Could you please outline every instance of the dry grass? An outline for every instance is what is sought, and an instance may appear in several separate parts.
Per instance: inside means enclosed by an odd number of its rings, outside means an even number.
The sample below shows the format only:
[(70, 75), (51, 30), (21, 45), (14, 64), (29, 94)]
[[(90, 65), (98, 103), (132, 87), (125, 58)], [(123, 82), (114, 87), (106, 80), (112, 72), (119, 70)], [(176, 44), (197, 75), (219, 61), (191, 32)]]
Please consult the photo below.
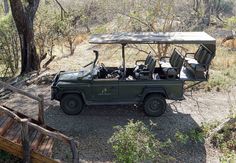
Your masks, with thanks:
[(218, 46), (217, 49), (216, 57), (214, 59), (212, 63), (212, 68), (215, 70), (224, 70), (236, 65), (236, 51), (232, 51), (227, 48), (220, 46)]
[(211, 89), (216, 87), (218, 89), (227, 89), (236, 84), (235, 79), (236, 81), (236, 51), (233, 51), (228, 48), (224, 47), (225, 46), (220, 45), (220, 41), (218, 39), (217, 44), (217, 48), (216, 55), (212, 62), (210, 73), (210, 77), (209, 81), (206, 85), (206, 88)]

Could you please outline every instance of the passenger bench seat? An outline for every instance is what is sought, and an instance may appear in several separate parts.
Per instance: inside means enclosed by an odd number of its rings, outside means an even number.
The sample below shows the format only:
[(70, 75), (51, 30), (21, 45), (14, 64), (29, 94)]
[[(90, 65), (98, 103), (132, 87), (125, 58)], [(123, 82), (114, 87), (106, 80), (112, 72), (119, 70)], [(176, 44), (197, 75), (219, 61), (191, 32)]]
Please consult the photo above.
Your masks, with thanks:
[[(161, 67), (164, 74), (167, 78), (174, 78), (179, 75), (184, 61), (184, 59), (180, 53), (175, 49), (174, 48), (172, 55), (169, 57), (162, 57), (159, 62), (160, 63), (160, 67)], [(169, 59), (167, 62), (166, 58), (170, 58)]]
[[(201, 45), (197, 51), (194, 55), (194, 58), (185, 58), (185, 64), (186, 68), (192, 72), (195, 76), (195, 78), (199, 78), (197, 77), (200, 76), (204, 75), (204, 72), (208, 71), (208, 66), (209, 68), (210, 63), (213, 58), (212, 52), (205, 47), (206, 46)], [(187, 52), (186, 56), (188, 54)]]

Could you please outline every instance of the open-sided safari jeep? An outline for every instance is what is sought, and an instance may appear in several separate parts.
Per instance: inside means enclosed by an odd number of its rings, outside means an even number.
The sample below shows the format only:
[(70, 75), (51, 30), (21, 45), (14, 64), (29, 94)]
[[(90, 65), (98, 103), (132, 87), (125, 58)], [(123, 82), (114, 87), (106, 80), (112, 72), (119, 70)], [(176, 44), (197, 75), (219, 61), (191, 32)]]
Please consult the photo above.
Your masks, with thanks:
[[(97, 62), (99, 55), (99, 51), (94, 51), (95, 55), (95, 60), (90, 63), (81, 70), (77, 72), (61, 72), (57, 74), (52, 85), (51, 98), (60, 101), (61, 107), (66, 114), (73, 115), (79, 114), (85, 105), (107, 105), (130, 104), (139, 104), (143, 105), (145, 113), (150, 116), (160, 116), (166, 111), (166, 99), (175, 100), (183, 100), (184, 85), (185, 81), (194, 81), (197, 83), (208, 80), (208, 72), (210, 64), (215, 55), (216, 47), (216, 40), (204, 32), (181, 32), (159, 33), (153, 33), (147, 32), (145, 33), (123, 33), (111, 34), (95, 35), (90, 38), (90, 43), (95, 44), (121, 44), (122, 50), (123, 65), (119, 68), (115, 67), (107, 67), (103, 64), (98, 65)], [(136, 61), (133, 68), (126, 68), (125, 57), (125, 48), (127, 44), (197, 44), (199, 47), (195, 53), (182, 54), (175, 48), (169, 58), (165, 57), (157, 61), (152, 54), (149, 54), (144, 61)]]

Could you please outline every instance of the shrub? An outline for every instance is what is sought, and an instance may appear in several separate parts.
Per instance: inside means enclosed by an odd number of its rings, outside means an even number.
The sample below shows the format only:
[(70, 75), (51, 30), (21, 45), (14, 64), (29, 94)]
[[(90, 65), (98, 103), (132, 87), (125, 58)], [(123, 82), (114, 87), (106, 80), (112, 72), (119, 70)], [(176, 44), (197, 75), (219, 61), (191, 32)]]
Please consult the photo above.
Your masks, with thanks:
[(79, 31), (75, 26), (73, 23), (73, 22), (75, 18), (76, 13), (72, 12), (69, 13), (67, 13), (66, 17), (62, 20), (57, 22), (56, 25), (57, 30), (61, 38), (65, 43), (65, 47), (69, 48), (70, 52), (70, 55), (73, 55), (76, 48), (76, 44), (75, 43), (77, 35), (78, 37)]
[(60, 14), (57, 10), (53, 9), (53, 8), (52, 4), (49, 4), (45, 5), (44, 3), (40, 3), (40, 5), (36, 14), (36, 16), (34, 26), (35, 42), (37, 50), (38, 53), (40, 58), (40, 62), (46, 58), (48, 56), (51, 58), (53, 58), (53, 49), (55, 45), (59, 40), (59, 35), (57, 31), (57, 24), (60, 20)]
[(19, 39), (15, 26), (14, 22), (11, 15), (9, 13), (7, 16), (3, 16), (0, 20), (0, 75), (5, 77), (6, 76), (14, 76), (17, 71), (19, 64), (19, 57), (20, 59), (19, 50)]
[(227, 19), (226, 22), (227, 22), (226, 27), (231, 30), (232, 30), (236, 29), (236, 16), (234, 16), (232, 17)]
[(123, 127), (119, 126), (115, 127), (116, 130), (112, 137), (109, 139), (109, 143), (111, 143), (117, 162), (130, 162), (128, 163), (134, 162), (153, 161), (158, 159), (163, 160), (169, 158), (167, 157), (161, 153), (161, 149), (169, 145), (169, 141), (167, 142), (162, 143), (157, 140), (154, 135), (147, 127), (143, 122), (139, 121), (135, 122), (132, 119), (128, 124)]
[(219, 132), (215, 133), (211, 141), (215, 147), (219, 148), (223, 155), (220, 159), (220, 161), (225, 163), (227, 162), (231, 162), (236, 161), (236, 116), (233, 116), (224, 126)]

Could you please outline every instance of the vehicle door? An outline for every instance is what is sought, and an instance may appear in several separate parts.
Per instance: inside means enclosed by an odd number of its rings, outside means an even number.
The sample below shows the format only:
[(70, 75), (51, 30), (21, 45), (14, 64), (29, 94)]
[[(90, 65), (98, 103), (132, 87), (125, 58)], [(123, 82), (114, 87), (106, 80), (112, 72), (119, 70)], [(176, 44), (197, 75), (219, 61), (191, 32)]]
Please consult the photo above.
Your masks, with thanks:
[(92, 82), (91, 87), (92, 93), (91, 98), (93, 102), (98, 103), (102, 103), (106, 104), (110, 103), (115, 102), (118, 100), (118, 79), (94, 79)]
[(130, 103), (137, 103), (140, 99), (140, 95), (142, 91), (145, 86), (143, 83), (135, 80), (120, 80), (119, 83), (119, 97), (122, 102), (125, 103), (129, 104)]

